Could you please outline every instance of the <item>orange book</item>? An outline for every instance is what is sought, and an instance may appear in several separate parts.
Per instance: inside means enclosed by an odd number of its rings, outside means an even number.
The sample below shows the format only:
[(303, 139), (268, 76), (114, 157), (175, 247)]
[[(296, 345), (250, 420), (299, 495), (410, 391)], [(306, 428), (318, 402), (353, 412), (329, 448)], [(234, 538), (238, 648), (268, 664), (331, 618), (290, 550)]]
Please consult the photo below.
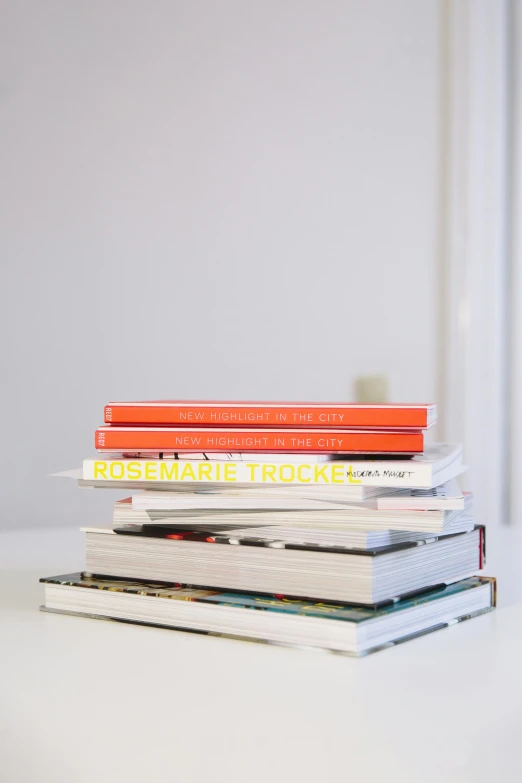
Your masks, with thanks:
[(286, 453), (299, 452), (322, 453), (414, 454), (423, 452), (424, 439), (422, 432), (345, 430), (240, 428), (180, 427), (123, 427), (111, 425), (98, 427), (95, 434), (95, 446), (99, 451), (133, 453), (162, 452), (262, 452), (281, 452)]
[(181, 426), (247, 427), (306, 428), (417, 430), (430, 428), (436, 421), (436, 406), (432, 404), (379, 404), (333, 403), (175, 401), (145, 401), (141, 402), (112, 402), (105, 406), (105, 423), (124, 425)]

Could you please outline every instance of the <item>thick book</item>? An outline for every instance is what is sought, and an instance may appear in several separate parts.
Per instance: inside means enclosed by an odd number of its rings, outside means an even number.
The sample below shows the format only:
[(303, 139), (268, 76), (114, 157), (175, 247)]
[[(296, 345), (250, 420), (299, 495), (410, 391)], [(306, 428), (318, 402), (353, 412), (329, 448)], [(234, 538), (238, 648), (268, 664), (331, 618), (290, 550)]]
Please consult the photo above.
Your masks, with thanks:
[(294, 486), (304, 491), (313, 487), (352, 489), (354, 496), (360, 488), (432, 489), (456, 477), (465, 470), (462, 461), (462, 449), (460, 445), (440, 443), (426, 447), (424, 452), (409, 459), (326, 460), (322, 455), (283, 454), (263, 455), (263, 460), (256, 455), (238, 454), (201, 455), (200, 459), (135, 459), (110, 456), (84, 460), (81, 476), (82, 485), (140, 488), (161, 488), (170, 489), (182, 485), (202, 485), (211, 488), (227, 487), (237, 489), (255, 486), (282, 487)]
[(299, 525), (308, 527), (355, 528), (385, 530), (407, 530), (417, 532), (441, 532), (450, 530), (454, 524), (460, 525), (463, 519), (470, 520), (471, 498), (466, 509), (460, 510), (377, 509), (374, 499), (357, 503), (340, 499), (328, 501), (284, 495), (272, 496), (267, 492), (250, 493), (246, 496), (226, 493), (177, 493), (144, 491), (132, 497), (126, 523), (132, 523), (132, 517), (140, 514), (139, 521), (145, 524), (177, 524), (184, 527), (207, 525), (227, 521), (238, 526), (283, 525)]
[(40, 579), (45, 587), (45, 605), (40, 608), (45, 611), (180, 630), (203, 632), (214, 635), (325, 649), (353, 655), (362, 655), (406, 641), (428, 632), (448, 627), (491, 610), (496, 604), (496, 582), (492, 577), (473, 577), (407, 598), (378, 609), (365, 609), (344, 605), (302, 601), (274, 595), (259, 595), (193, 587), (188, 585), (142, 582), (96, 577), (78, 573)]
[(374, 606), (429, 587), (460, 580), (474, 574), (483, 567), (484, 547), (483, 528), (476, 528), (470, 532), (431, 538), (421, 545), (410, 542), (374, 550), (353, 550), (340, 547), (326, 551), (320, 547), (289, 544), (279, 548), (262, 545), (233, 545), (228, 537), (210, 539), (196, 536), (180, 539), (174, 534), (166, 534), (149, 526), (144, 533), (133, 534), (129, 531), (116, 532), (111, 529), (86, 529), (86, 570), (92, 574), (131, 579), (187, 583), (240, 591), (283, 594), (291, 596)]
[(298, 452), (356, 454), (407, 454), (422, 453), (424, 445), (424, 437), (421, 431), (394, 431), (295, 429), (232, 428), (194, 427), (128, 427), (109, 425), (99, 427), (95, 433), (95, 446), (99, 451), (112, 452), (136, 452), (140, 453), (169, 451), (182, 452), (228, 452), (232, 451), (253, 452)]
[(281, 427), (391, 429), (429, 429), (436, 421), (437, 409), (435, 404), (385, 404), (281, 402), (192, 401), (169, 401), (111, 402), (104, 408), (104, 419), (107, 424), (130, 425), (209, 426)]

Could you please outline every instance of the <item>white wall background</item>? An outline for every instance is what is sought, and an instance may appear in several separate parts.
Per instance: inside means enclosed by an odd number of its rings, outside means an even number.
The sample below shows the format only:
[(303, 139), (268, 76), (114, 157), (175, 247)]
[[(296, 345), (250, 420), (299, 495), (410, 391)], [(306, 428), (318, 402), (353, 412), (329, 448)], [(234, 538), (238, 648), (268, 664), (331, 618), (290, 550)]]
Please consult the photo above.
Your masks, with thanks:
[(112, 493), (79, 491), (72, 481), (45, 478), (48, 473), (76, 466), (92, 452), (93, 433), (108, 399), (181, 397), (350, 399), (355, 375), (382, 371), (390, 376), (392, 400), (421, 401), (436, 398), (439, 105), (438, 10), (437, 0), (202, 0), (198, 1), (4, 0), (0, 37), (0, 160), (2, 300), (2, 526), (109, 523)]

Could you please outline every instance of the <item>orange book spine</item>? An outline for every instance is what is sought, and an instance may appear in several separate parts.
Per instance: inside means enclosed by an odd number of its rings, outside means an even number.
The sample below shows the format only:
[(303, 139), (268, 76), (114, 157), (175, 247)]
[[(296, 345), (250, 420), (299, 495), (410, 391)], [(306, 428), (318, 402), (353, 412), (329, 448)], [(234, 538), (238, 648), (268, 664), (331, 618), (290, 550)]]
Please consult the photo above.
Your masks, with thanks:
[(134, 426), (138, 425), (239, 427), (244, 426), (259, 427), (320, 428), (405, 429), (425, 429), (430, 425), (429, 412), (435, 406), (425, 405), (365, 405), (334, 403), (317, 404), (247, 403), (147, 402), (138, 404), (128, 403), (110, 403), (104, 407), (104, 421), (110, 424)]
[(422, 432), (383, 432), (350, 430), (309, 430), (230, 428), (165, 428), (104, 426), (97, 429), (95, 435), (95, 446), (99, 451), (136, 453), (141, 452), (258, 452), (365, 453), (385, 453), (410, 454), (423, 452), (424, 439)]

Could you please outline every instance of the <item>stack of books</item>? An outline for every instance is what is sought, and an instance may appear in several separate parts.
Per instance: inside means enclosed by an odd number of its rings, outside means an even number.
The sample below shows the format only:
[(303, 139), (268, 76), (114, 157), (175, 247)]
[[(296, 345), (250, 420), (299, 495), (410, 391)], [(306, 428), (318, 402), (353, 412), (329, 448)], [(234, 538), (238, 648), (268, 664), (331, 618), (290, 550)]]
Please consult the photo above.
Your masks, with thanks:
[(495, 606), (496, 586), (494, 578), (477, 576), (485, 561), (485, 528), (474, 524), (471, 494), (460, 491), (456, 478), (464, 472), (461, 447), (448, 444), (425, 445), (424, 434), (437, 421), (435, 405), (395, 405), (180, 402), (110, 403), (105, 409), (105, 424), (94, 433), (99, 457), (85, 460), (77, 476), (82, 487), (124, 488), (131, 495), (115, 503), (112, 528), (86, 528), (86, 571), (41, 580), (45, 585), (45, 610), (280, 643), (317, 647), (355, 655), (364, 654), (489, 611)]

